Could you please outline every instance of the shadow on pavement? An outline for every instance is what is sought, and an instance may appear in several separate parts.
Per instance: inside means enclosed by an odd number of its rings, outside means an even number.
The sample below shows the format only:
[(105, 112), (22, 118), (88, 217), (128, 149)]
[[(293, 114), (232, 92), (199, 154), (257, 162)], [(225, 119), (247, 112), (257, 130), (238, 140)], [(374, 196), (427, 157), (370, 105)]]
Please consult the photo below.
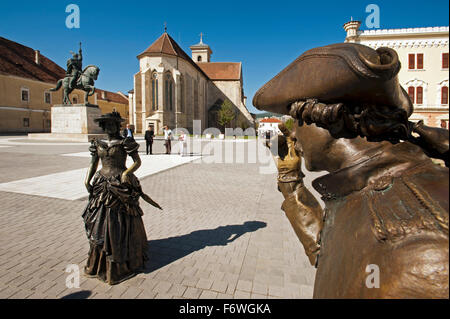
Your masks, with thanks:
[(240, 225), (233, 225), (221, 226), (214, 229), (199, 230), (180, 236), (148, 241), (148, 250), (149, 260), (143, 272), (148, 273), (152, 272), (169, 264), (194, 252), (202, 249), (208, 246), (225, 246), (248, 232), (253, 232), (268, 225), (264, 222), (258, 221), (248, 221)]
[(92, 293), (93, 292), (86, 290), (82, 290), (84, 291), (81, 291), (66, 295), (66, 296), (61, 297), (61, 299), (87, 299)]

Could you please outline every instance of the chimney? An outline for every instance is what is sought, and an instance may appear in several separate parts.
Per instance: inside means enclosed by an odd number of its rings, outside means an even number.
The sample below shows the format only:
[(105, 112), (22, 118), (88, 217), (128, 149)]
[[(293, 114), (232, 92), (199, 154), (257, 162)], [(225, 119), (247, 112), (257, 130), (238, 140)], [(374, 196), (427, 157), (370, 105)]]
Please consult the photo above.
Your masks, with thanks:
[(40, 58), (39, 60), (40, 52), (39, 50), (35, 50), (35, 62), (38, 66), (40, 63)]

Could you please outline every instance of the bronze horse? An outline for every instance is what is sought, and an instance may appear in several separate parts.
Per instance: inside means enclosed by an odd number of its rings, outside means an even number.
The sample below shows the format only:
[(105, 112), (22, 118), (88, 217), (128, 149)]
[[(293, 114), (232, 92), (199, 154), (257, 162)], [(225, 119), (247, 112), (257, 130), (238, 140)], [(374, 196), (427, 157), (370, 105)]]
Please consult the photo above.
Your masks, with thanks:
[[(277, 164), (279, 170), (278, 185), (285, 198), (282, 208), (285, 212), (313, 265), (317, 265), (314, 298), (449, 298), (448, 276), (449, 260), (448, 250), (449, 169), (432, 163), (430, 156), (441, 159), (448, 164), (449, 130), (425, 127), (422, 123), (412, 123), (407, 120), (413, 110), (410, 100), (398, 82), (397, 76), (400, 66), (396, 51), (383, 47), (376, 51), (359, 44), (343, 43), (314, 49), (305, 53), (266, 84), (256, 93), (253, 103), (257, 108), (292, 115), (296, 120), (295, 135), (285, 131), (279, 140)], [(317, 202), (303, 185), (299, 156), (304, 158), (307, 170), (330, 172), (312, 182), (314, 187), (321, 195), (327, 207), (323, 212)]]
[(69, 94), (75, 89), (80, 89), (85, 91), (85, 95), (84, 102), (87, 106), (89, 103), (87, 98), (95, 93), (94, 81), (97, 80), (100, 70), (97, 66), (90, 65), (85, 68), (77, 81), (75, 88), (70, 88), (69, 84), (70, 82), (70, 77), (65, 77), (64, 79), (60, 79), (57, 83), (57, 87), (50, 89), (50, 91), (58, 91), (62, 86), (64, 94), (63, 98), (63, 105), (70, 105), (73, 103), (70, 101)]

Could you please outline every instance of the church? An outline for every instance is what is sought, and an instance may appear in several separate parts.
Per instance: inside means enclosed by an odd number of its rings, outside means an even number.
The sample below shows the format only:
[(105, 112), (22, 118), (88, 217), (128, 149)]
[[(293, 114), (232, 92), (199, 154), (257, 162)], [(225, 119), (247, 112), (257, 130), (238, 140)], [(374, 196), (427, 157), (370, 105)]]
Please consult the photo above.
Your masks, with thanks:
[(186, 128), (193, 134), (193, 121), (200, 120), (202, 132), (207, 128), (214, 127), (219, 128), (223, 133), (224, 127), (218, 124), (218, 111), (226, 100), (232, 103), (234, 118), (226, 127), (237, 128), (235, 127), (247, 128), (254, 125), (254, 119), (247, 109), (243, 86), (242, 62), (211, 62), (212, 50), (207, 44), (203, 43), (202, 34), (199, 43), (191, 46), (191, 57), (182, 50), (169, 34), (165, 31), (160, 37), (143, 52), (137, 56), (139, 63), (139, 72), (134, 75), (134, 88), (129, 93), (129, 121), (135, 128), (135, 132), (142, 133), (151, 125), (157, 134), (161, 133), (162, 127), (168, 125), (171, 129)]

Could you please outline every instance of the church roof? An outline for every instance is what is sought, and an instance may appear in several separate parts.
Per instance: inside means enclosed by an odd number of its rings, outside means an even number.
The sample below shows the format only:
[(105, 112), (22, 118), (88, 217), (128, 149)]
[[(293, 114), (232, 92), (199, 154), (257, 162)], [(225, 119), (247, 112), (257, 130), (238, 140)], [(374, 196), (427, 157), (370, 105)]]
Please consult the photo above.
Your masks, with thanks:
[[(49, 59), (33, 49), (2, 37), (0, 37), (0, 73), (3, 74), (12, 75), (29, 79), (51, 83), (56, 83), (57, 81), (65, 76), (65, 70)], [(38, 54), (39, 63), (35, 63), (36, 54)]]
[(140, 58), (146, 55), (157, 55), (164, 54), (176, 56), (182, 58), (188, 62), (201, 73), (205, 76), (208, 77), (198, 65), (188, 56), (168, 33), (166, 31), (142, 53), (137, 57)]
[(202, 69), (204, 73), (206, 73), (211, 80), (240, 80), (242, 75), (241, 70), (241, 62), (200, 62), (196, 64)]

